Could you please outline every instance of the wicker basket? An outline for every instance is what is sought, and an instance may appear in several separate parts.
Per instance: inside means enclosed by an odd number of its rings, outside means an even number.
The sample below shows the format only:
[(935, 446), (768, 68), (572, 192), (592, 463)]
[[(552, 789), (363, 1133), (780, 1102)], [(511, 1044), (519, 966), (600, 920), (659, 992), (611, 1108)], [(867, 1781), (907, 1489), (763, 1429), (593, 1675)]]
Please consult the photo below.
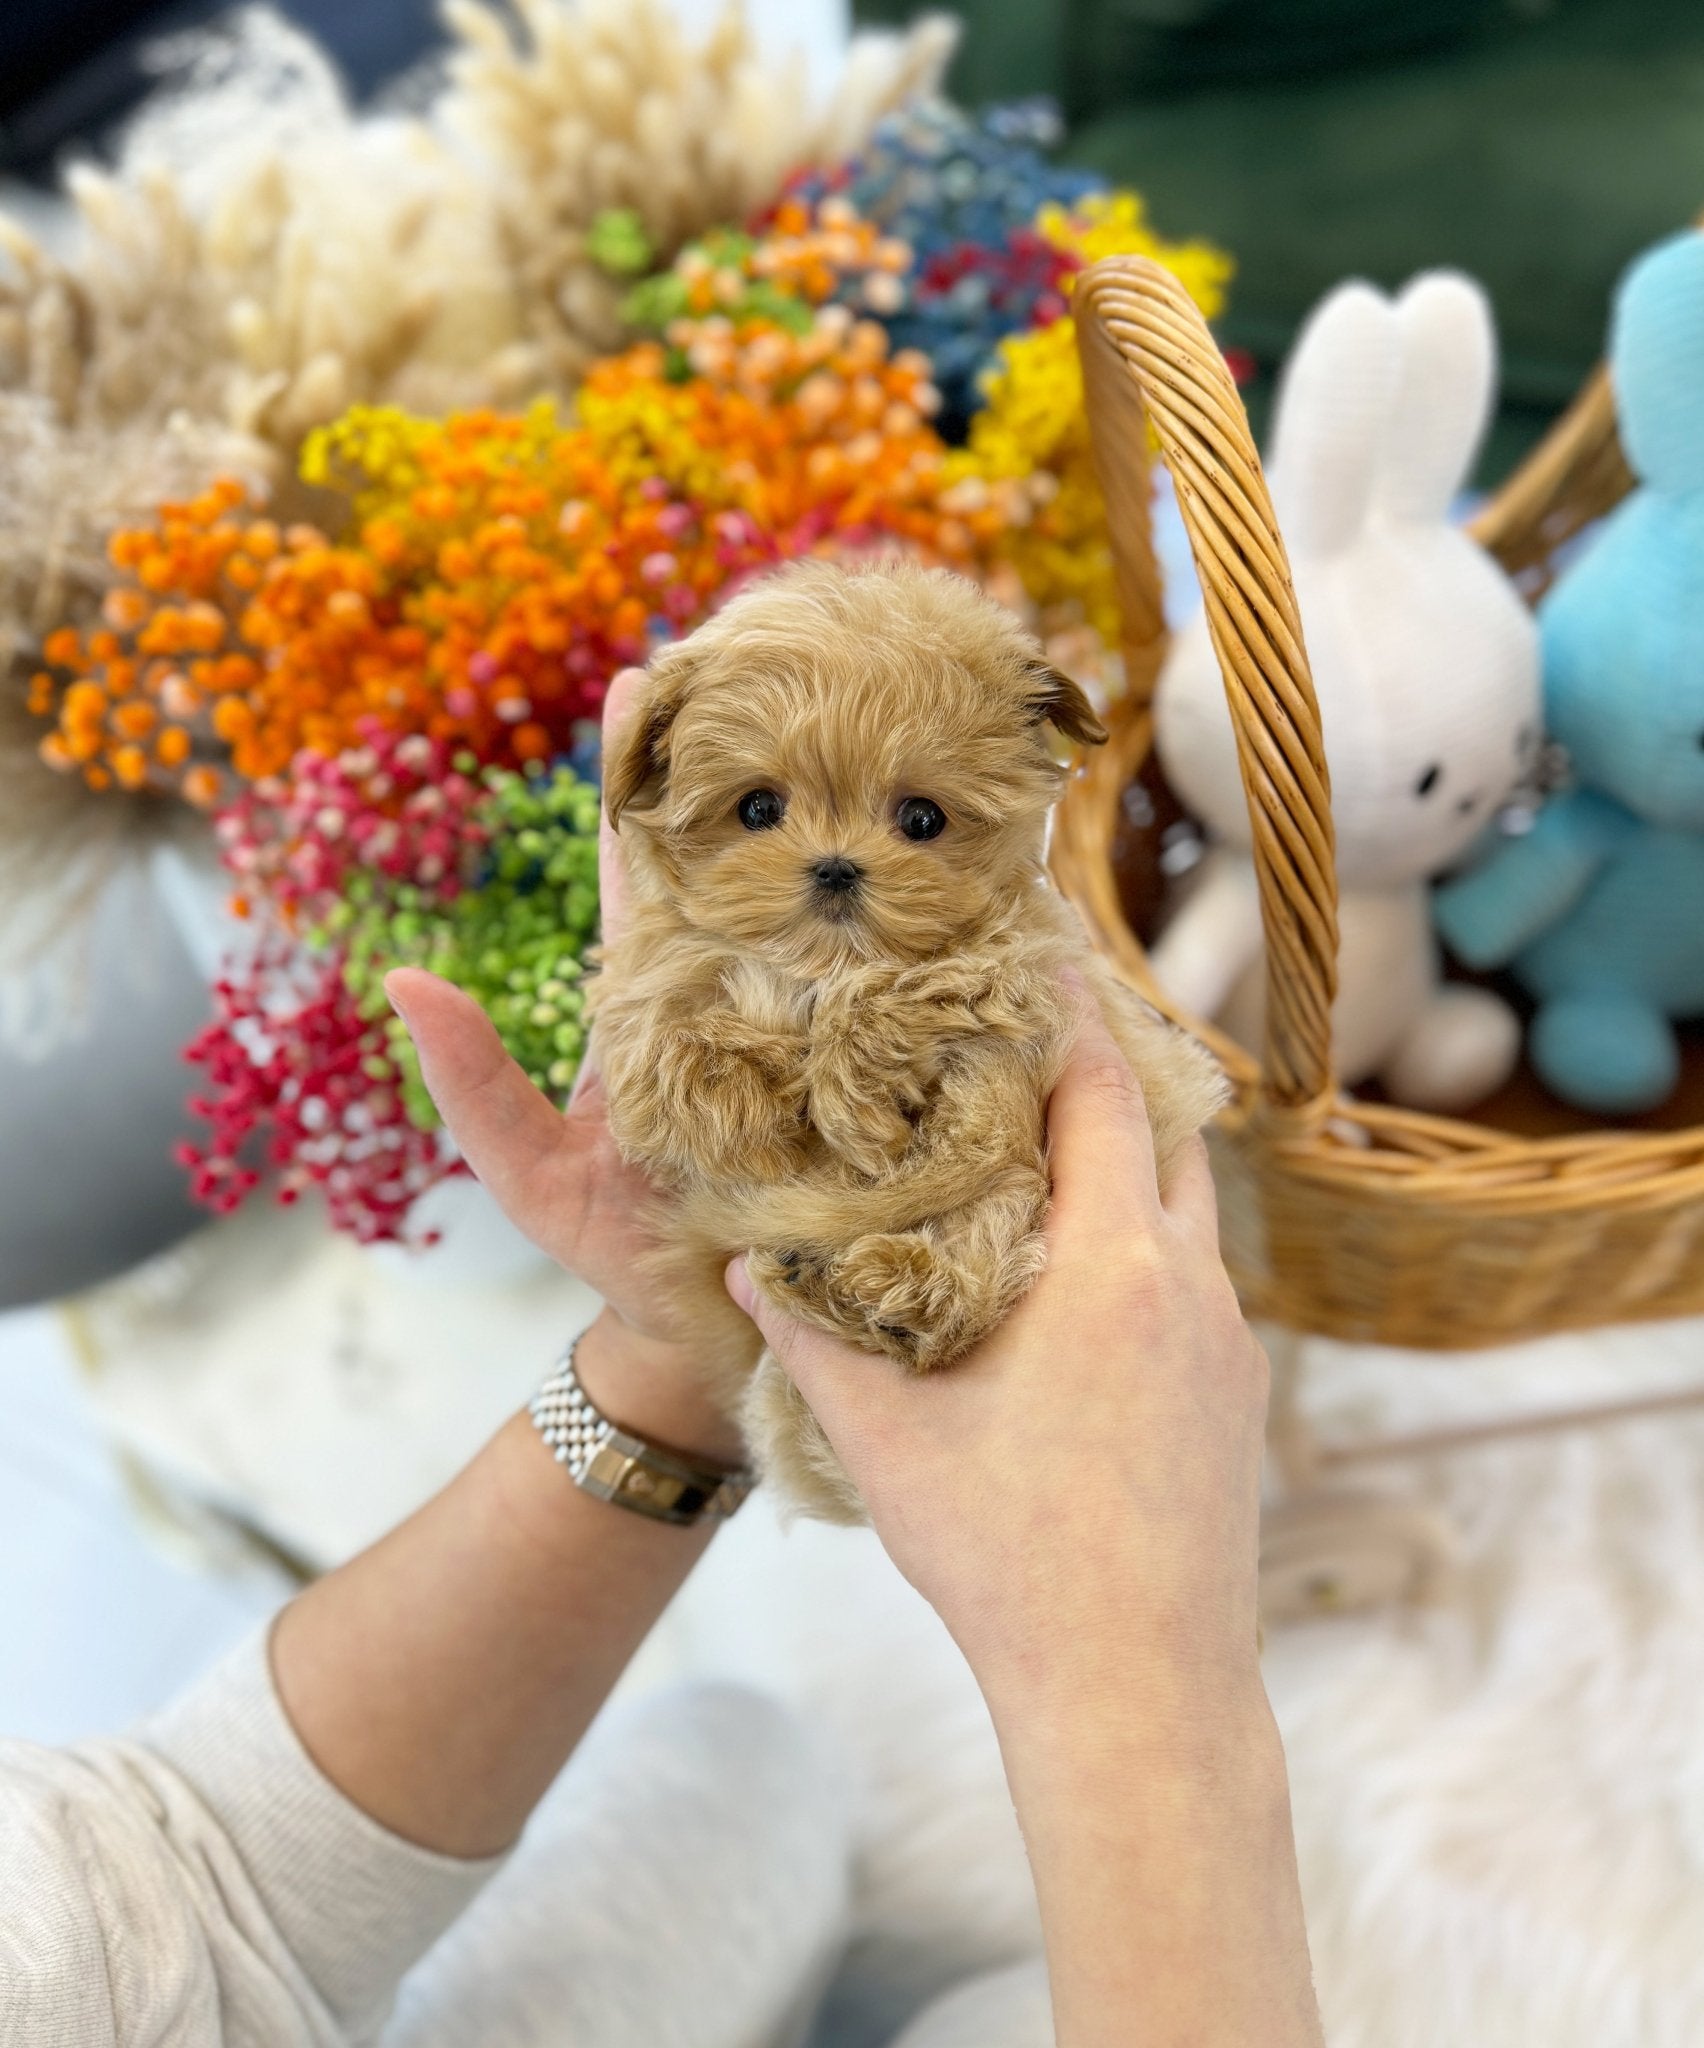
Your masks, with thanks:
[[(1320, 722), (1284, 549), (1241, 402), (1203, 320), (1176, 279), (1146, 259), (1117, 257), (1085, 271), (1074, 293), (1089, 420), (1114, 538), (1129, 690), (1113, 710), (1111, 743), (1078, 765), (1056, 819), (1053, 867), (1104, 954), (1127, 981), (1219, 1052), (1236, 1090), (1217, 1136), (1227, 1259), (1250, 1314), (1294, 1331), (1429, 1349), (1456, 1349), (1614, 1322), (1704, 1310), (1704, 1129), (1636, 1133), (1607, 1130), (1538, 1138), (1347, 1097), (1334, 1086), (1329, 1038), (1337, 937), (1333, 838)], [(1122, 911), (1108, 854), (1125, 789), (1152, 746), (1151, 699), (1166, 641), (1151, 530), (1149, 452), (1155, 442), (1171, 474), (1201, 579), (1233, 719), (1251, 816), (1266, 943), (1266, 1040), (1260, 1061), (1166, 1000)], [(1602, 372), (1476, 528), (1526, 586), (1541, 587), (1553, 551), (1628, 488)]]

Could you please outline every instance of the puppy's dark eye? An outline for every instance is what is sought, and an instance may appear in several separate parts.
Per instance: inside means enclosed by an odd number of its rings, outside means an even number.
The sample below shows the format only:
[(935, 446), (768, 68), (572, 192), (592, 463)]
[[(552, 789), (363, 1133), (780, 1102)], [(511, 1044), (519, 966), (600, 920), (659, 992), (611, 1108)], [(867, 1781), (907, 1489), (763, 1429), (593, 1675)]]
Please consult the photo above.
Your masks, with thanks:
[(738, 801), (737, 814), (744, 828), (754, 832), (772, 829), (782, 822), (786, 807), (783, 797), (773, 790), (760, 788), (748, 792)]
[(1442, 778), (1443, 770), (1439, 764), (1433, 763), (1426, 767), (1416, 781), (1415, 788), (1416, 795), (1423, 798), (1430, 795), (1439, 784)]
[(901, 832), (909, 839), (916, 842), (932, 840), (943, 832), (947, 823), (946, 815), (938, 805), (926, 798), (908, 797), (901, 801), (896, 810), (896, 821)]

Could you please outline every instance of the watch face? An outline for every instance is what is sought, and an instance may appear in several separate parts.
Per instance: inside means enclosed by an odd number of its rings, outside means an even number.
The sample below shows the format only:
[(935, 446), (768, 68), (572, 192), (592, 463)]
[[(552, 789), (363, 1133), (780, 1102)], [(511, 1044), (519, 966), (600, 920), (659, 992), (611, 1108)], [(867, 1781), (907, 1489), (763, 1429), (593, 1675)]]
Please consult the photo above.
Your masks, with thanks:
[(752, 1490), (756, 1477), (748, 1471), (730, 1472), (696, 1465), (618, 1428), (596, 1409), (576, 1378), (572, 1349), (529, 1407), (536, 1428), (550, 1451), (582, 1490), (610, 1503), (676, 1526), (687, 1526), (710, 1514), (723, 1519), (733, 1514)]

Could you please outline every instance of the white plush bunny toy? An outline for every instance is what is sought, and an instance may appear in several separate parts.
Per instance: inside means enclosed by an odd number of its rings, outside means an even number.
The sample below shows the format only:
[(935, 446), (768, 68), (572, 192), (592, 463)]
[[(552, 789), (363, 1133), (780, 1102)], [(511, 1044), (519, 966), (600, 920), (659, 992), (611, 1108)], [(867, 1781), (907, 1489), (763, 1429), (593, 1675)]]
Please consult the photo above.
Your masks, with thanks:
[[(1512, 1070), (1520, 1044), (1516, 1016), (1489, 991), (1441, 983), (1426, 884), (1459, 859), (1519, 783), (1539, 743), (1539, 653), (1535, 623), (1492, 559), (1448, 519), (1489, 418), (1495, 378), (1495, 337), (1485, 295), (1465, 276), (1439, 271), (1417, 276), (1394, 302), (1361, 281), (1340, 286), (1314, 310), (1289, 359), (1279, 393), (1269, 482), (1288, 550), (1323, 723), (1337, 843), (1341, 936), (1334, 1044), (1337, 1078), (1349, 1087), (1375, 1076), (1394, 1099), (1419, 1108), (1458, 1111), (1488, 1095)], [(1153, 967), (1169, 994), (1258, 1052), (1262, 1030), (1262, 940), (1248, 820), (1224, 689), (1201, 615), (1178, 633), (1157, 690), (1156, 741), (1167, 779), (1214, 839), (1194, 888), (1153, 949)]]

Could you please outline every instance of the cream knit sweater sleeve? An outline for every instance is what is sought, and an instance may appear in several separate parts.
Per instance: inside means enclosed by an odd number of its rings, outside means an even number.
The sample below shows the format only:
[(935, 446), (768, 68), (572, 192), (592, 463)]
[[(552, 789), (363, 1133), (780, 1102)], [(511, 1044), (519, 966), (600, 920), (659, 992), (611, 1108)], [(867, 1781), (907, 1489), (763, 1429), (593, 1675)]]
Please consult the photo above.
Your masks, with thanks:
[(469, 1863), (429, 1853), (390, 1834), (354, 1807), (313, 1765), (290, 1728), (271, 1684), (263, 1636), (256, 1636), (175, 1704), (129, 1737), (58, 1750), (0, 1741), (0, 2048), (349, 2048), (377, 2037), (401, 1977), (474, 1896), (499, 1861)]

